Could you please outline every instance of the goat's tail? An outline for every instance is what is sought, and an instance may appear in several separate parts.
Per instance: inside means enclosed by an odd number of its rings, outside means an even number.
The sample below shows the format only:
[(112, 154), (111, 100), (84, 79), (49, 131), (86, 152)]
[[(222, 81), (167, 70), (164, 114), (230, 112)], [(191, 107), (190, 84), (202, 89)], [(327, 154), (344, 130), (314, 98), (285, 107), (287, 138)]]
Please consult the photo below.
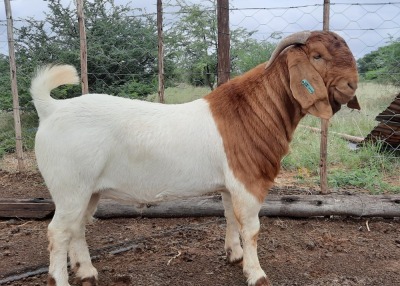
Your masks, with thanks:
[(43, 119), (49, 116), (56, 108), (54, 99), (50, 95), (51, 90), (61, 85), (68, 84), (79, 84), (79, 78), (76, 70), (73, 66), (69, 65), (48, 65), (50, 66), (45, 66), (38, 69), (35, 76), (32, 81), (30, 90), (39, 118)]

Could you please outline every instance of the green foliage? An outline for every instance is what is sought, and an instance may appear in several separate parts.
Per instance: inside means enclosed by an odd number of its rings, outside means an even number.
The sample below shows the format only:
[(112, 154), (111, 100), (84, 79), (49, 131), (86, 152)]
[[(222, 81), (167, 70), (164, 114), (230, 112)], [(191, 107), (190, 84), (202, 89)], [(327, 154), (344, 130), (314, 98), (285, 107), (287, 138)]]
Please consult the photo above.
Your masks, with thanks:
[[(351, 149), (348, 142), (339, 137), (332, 135), (328, 137), (328, 183), (330, 188), (345, 188), (350, 186), (365, 189), (375, 193), (387, 191), (394, 192), (400, 192), (400, 186), (392, 186), (385, 181), (386, 176), (391, 177), (396, 176), (396, 173), (400, 166), (399, 161), (396, 157), (396, 154), (391, 154), (381, 150), (381, 146), (373, 145), (365, 145), (356, 150)], [(320, 137), (317, 133), (308, 130), (304, 130), (301, 126), (296, 132), (291, 145), (291, 153), (282, 160), (282, 167), (287, 170), (296, 171), (299, 183), (319, 183), (319, 171), (320, 151), (319, 147)]]
[[(186, 84), (179, 84), (178, 86), (172, 87), (167, 88), (164, 95), (166, 104), (178, 104), (192, 101), (201, 98), (209, 93), (211, 91), (205, 87), (196, 87)], [(159, 94), (155, 93), (148, 96), (147, 101), (158, 102), (158, 95)]]
[[(217, 35), (216, 0), (210, 0), (204, 1), (198, 4), (189, 3), (185, 0), (177, 1), (180, 17), (178, 21), (165, 33), (166, 49), (167, 58), (171, 58), (176, 64), (175, 74), (180, 76), (177, 79), (178, 82), (186, 82), (195, 86), (208, 86), (212, 91), (217, 81)], [(267, 60), (269, 53), (267, 48), (268, 44), (262, 42), (258, 44), (256, 40), (250, 38), (254, 31), (250, 32), (243, 28), (231, 29), (230, 31), (231, 49), (231, 70), (236, 72), (233, 75), (246, 71), (258, 64), (260, 60)], [(258, 49), (253, 51), (251, 48)]]
[[(15, 135), (13, 117), (11, 112), (0, 112), (0, 159), (7, 153), (11, 153), (15, 152)], [(24, 150), (33, 150), (34, 146), (34, 140), (38, 124), (38, 120), (37, 115), (33, 112), (24, 112), (21, 114), (22, 130), (23, 146)]]
[(386, 177), (398, 176), (397, 170), (400, 166), (398, 160), (389, 153), (385, 153), (385, 151), (381, 150), (381, 146), (371, 145), (365, 145), (356, 152), (347, 157), (345, 161), (348, 166), (341, 167), (340, 169), (332, 169), (329, 173), (328, 180), (329, 186), (336, 188), (351, 186), (365, 189), (371, 191), (372, 193), (393, 192), (400, 192), (400, 186), (392, 185), (385, 181)]
[[(399, 154), (394, 154), (383, 150), (379, 145), (361, 145), (358, 150), (349, 149), (349, 143), (331, 132), (338, 132), (360, 137), (365, 137), (376, 125), (375, 116), (383, 110), (393, 100), (399, 89), (394, 86), (361, 82), (357, 92), (362, 111), (352, 111), (344, 106), (330, 121), (328, 144), (328, 183), (331, 188), (341, 188), (350, 186), (367, 189), (372, 192), (382, 192), (386, 191), (399, 192), (399, 181), (393, 185), (388, 185), (387, 178), (397, 177), (400, 166)], [(320, 135), (300, 126), (295, 132), (291, 146), (291, 152), (282, 160), (282, 167), (287, 170), (296, 171), (299, 183), (310, 183), (314, 184), (319, 182), (320, 140)], [(301, 121), (302, 125), (320, 128), (320, 119), (313, 116), (307, 116)]]
[(166, 51), (167, 56), (173, 57), (177, 63), (178, 73), (182, 75), (180, 80), (184, 81), (196, 86), (208, 86), (212, 89), (216, 81), (217, 55), (217, 34), (216, 9), (216, 1), (210, 0), (198, 4), (188, 3), (184, 0), (181, 0), (177, 2), (179, 9), (179, 14), (182, 15), (173, 27), (165, 33)]
[(362, 58), (357, 61), (361, 77), (365, 80), (370, 80), (382, 83), (388, 83), (396, 85), (400, 85), (400, 40), (398, 39), (396, 40), (392, 40), (390, 44), (379, 48), (377, 50), (370, 53), (366, 55)]
[[(90, 92), (117, 94), (120, 90), (125, 96), (127, 92), (133, 92), (133, 97), (144, 97), (154, 91), (154, 76), (157, 72), (157, 34), (154, 16), (142, 17), (134, 17), (131, 9), (127, 6), (116, 6), (112, 0), (97, 0), (93, 1), (84, 1), (86, 30), (88, 46), (88, 78)], [(74, 6), (63, 6), (60, 0), (52, 0), (48, 2), (50, 11), (42, 21), (30, 19), (25, 19), (27, 25), (16, 30), (16, 38), (17, 72), (20, 100), (20, 105), (24, 108), (32, 108), (29, 91), (30, 79), (36, 67), (47, 63), (65, 63), (80, 67), (80, 45), (78, 23)], [(9, 75), (7, 64), (7, 59), (3, 57), (0, 61), (0, 69), (1, 73), (0, 84), (0, 106), (2, 110), (11, 108), (9, 81), (3, 75)], [(54, 95), (57, 98), (68, 98), (80, 94), (80, 87), (69, 87), (56, 89)], [(173, 67), (169, 60), (166, 72)]]
[(269, 58), (275, 48), (275, 45), (266, 41), (262, 41), (260, 42), (254, 39), (247, 39), (245, 40), (237, 40), (231, 51), (231, 56), (232, 60), (231, 63), (233, 71), (233, 76), (242, 74), (253, 68), (259, 64), (266, 62)]
[(157, 91), (158, 85), (156, 78), (152, 78), (154, 79), (152, 81), (148, 83), (140, 81), (134, 78), (131, 78), (133, 79), (129, 81), (124, 84), (125, 85), (120, 86), (116, 93), (120, 96), (135, 99), (142, 99), (144, 95), (153, 93)]

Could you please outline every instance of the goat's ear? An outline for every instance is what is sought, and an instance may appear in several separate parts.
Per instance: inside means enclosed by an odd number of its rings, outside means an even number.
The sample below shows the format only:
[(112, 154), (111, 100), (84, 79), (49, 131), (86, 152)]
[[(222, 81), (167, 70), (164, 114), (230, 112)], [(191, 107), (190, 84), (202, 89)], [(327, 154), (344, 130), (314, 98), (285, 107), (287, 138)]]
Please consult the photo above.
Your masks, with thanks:
[(299, 48), (294, 48), (289, 50), (287, 56), (287, 61), (290, 79), (290, 88), (296, 101), (300, 104), (302, 108), (305, 112), (324, 119), (328, 119), (333, 116), (333, 112), (329, 102), (328, 93), (326, 87), (322, 78), (315, 68), (311, 64), (304, 51)]
[(358, 102), (358, 100), (356, 96), (355, 96), (347, 103), (347, 107), (352, 108), (350, 109), (354, 109), (361, 110), (361, 108)]

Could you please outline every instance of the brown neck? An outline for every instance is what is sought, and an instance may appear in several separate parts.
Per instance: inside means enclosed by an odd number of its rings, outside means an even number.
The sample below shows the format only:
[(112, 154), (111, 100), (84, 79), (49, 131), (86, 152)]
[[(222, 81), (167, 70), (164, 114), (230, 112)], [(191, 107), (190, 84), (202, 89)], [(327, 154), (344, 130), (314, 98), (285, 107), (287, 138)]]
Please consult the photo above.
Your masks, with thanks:
[(213, 116), (222, 137), (229, 165), (236, 177), (261, 200), (263, 200), (279, 171), (282, 157), (287, 154), (294, 130), (303, 116), (300, 106), (294, 99), (290, 91), (288, 73), (284, 64), (276, 63), (266, 71), (263, 63), (245, 74), (222, 85), (205, 97), (209, 104)]

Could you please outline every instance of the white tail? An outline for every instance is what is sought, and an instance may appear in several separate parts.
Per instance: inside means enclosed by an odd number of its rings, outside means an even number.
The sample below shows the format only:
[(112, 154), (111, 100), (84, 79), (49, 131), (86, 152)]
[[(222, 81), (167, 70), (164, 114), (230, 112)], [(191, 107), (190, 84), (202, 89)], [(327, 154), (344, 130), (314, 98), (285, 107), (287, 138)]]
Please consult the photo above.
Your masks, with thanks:
[(73, 66), (69, 65), (55, 65), (53, 66), (45, 66), (38, 69), (36, 74), (32, 81), (30, 91), (37, 111), (40, 119), (43, 119), (49, 116), (55, 109), (54, 99), (51, 98), (50, 93), (52, 89), (56, 88), (61, 85), (68, 84), (79, 84), (79, 78), (76, 70)]

